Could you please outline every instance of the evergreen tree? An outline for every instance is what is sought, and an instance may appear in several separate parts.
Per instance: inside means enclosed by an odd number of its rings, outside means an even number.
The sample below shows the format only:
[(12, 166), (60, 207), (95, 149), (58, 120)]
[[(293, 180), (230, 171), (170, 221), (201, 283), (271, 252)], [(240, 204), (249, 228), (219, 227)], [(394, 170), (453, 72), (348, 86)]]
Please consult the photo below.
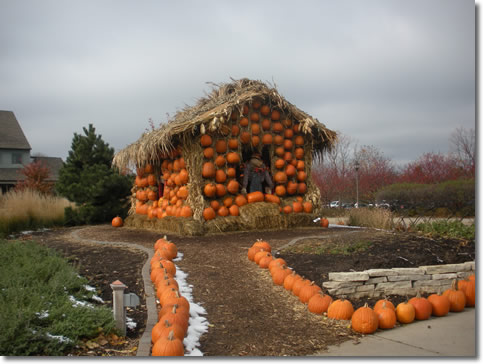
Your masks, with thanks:
[(127, 198), (130, 194), (130, 189), (132, 185), (132, 178), (119, 174), (117, 170), (111, 167), (112, 160), (114, 155), (114, 149), (109, 147), (108, 143), (103, 141), (101, 135), (96, 135), (94, 127), (90, 123), (88, 129), (83, 127), (84, 135), (74, 133), (71, 149), (66, 162), (59, 172), (59, 179), (57, 185), (57, 191), (71, 201), (76, 203), (77, 207), (73, 209), (68, 207), (65, 212), (66, 223), (70, 225), (98, 223), (107, 222), (116, 216), (125, 216), (128, 208)]

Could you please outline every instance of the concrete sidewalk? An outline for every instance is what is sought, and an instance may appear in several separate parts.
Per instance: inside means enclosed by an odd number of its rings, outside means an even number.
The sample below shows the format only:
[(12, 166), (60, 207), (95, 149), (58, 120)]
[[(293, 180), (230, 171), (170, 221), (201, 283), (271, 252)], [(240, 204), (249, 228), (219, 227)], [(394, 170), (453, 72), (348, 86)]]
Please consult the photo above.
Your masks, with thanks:
[(444, 317), (432, 317), (428, 320), (418, 321), (389, 330), (378, 330), (375, 334), (364, 336), (357, 345), (352, 341), (347, 341), (338, 346), (329, 347), (328, 351), (314, 354), (316, 356), (326, 356), (349, 357), (353, 356), (364, 357), (368, 356), (377, 357), (435, 356), (440, 357), (476, 357), (476, 320), (474, 308), (466, 308), (462, 313), (450, 313)]

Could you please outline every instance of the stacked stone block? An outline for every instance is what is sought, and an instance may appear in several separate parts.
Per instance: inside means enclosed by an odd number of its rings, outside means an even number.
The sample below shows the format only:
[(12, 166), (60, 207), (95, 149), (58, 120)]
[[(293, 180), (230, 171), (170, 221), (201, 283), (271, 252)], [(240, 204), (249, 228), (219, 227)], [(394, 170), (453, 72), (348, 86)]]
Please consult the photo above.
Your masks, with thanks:
[(422, 266), (414, 268), (371, 269), (359, 272), (339, 272), (329, 273), (329, 281), (323, 283), (323, 287), (327, 290), (330, 295), (337, 296), (343, 295), (354, 298), (369, 297), (379, 297), (387, 295), (406, 295), (411, 296), (416, 295), (418, 291), (424, 294), (428, 294), (442, 292), (451, 287), (451, 284), (454, 279), (462, 279), (474, 273), (475, 269), (475, 261), (465, 263), (427, 266)]

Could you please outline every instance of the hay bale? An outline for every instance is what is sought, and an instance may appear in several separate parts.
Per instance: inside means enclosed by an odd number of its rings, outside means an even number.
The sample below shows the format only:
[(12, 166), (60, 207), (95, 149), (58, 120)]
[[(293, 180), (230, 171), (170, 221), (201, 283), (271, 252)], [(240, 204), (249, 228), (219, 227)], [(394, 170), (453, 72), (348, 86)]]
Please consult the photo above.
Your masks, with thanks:
[(282, 229), (286, 227), (286, 222), (279, 210), (279, 206), (276, 204), (264, 202), (258, 202), (245, 205), (240, 208), (240, 219), (243, 229), (248, 230)]

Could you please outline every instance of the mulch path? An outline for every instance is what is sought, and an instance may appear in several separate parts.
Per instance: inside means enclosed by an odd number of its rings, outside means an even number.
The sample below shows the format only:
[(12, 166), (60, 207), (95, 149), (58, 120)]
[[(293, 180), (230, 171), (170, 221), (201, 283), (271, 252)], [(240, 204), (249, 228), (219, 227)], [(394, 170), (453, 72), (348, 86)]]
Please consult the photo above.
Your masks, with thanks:
[[(361, 335), (354, 333), (348, 326), (348, 322), (339, 322), (311, 314), (298, 299), (280, 287), (273, 284), (269, 273), (247, 259), (248, 248), (258, 239), (268, 240), (274, 250), (282, 248), (295, 238), (320, 236), (324, 239), (303, 239), (279, 253), (297, 272), (321, 284), (328, 272), (337, 271), (361, 270), (381, 267), (381, 262), (394, 263), (388, 257), (392, 252), (418, 265), (444, 263), (432, 263), (435, 254), (446, 263), (455, 263), (461, 252), (471, 255), (460, 255), (465, 262), (474, 259), (474, 242), (466, 242), (442, 240), (441, 251), (436, 249), (434, 239), (419, 237), (405, 238), (406, 234), (392, 234), (363, 231), (354, 234), (351, 230), (325, 229), (316, 227), (282, 231), (240, 232), (198, 237), (179, 237), (168, 234), (168, 238), (176, 244), (184, 258), (176, 265), (188, 275), (187, 282), (193, 286), (193, 299), (207, 310), (206, 317), (210, 324), (209, 331), (201, 337), (200, 350), (207, 356), (303, 356), (312, 354), (347, 340), (357, 340)], [(146, 313), (141, 271), (146, 255), (138, 250), (101, 245), (80, 243), (69, 238), (73, 228), (48, 231), (23, 238), (30, 238), (58, 250), (79, 268), (80, 274), (89, 279), (91, 285), (97, 287), (102, 298), (110, 305), (112, 299), (111, 282), (118, 279), (128, 286), (127, 292), (133, 292), (141, 297), (141, 306), (127, 313), (138, 324), (134, 330), (128, 330), (126, 342), (114, 348), (109, 344), (93, 349), (79, 347), (73, 355), (135, 355), (135, 345), (145, 329)], [(107, 225), (84, 227), (78, 234), (81, 238), (106, 241), (131, 242), (152, 248), (156, 240), (162, 237), (162, 233), (125, 228), (117, 229)], [(339, 252), (357, 241), (363, 241), (360, 251), (350, 252), (351, 255), (322, 253), (314, 247), (330, 244), (335, 246), (334, 252)], [(431, 252), (424, 253), (425, 249), (419, 249), (420, 254), (408, 255), (409, 247), (420, 247), (427, 243)], [(424, 263), (416, 263), (416, 255), (421, 256)], [(373, 244), (366, 244), (371, 236)], [(387, 256), (380, 254), (386, 250)]]

